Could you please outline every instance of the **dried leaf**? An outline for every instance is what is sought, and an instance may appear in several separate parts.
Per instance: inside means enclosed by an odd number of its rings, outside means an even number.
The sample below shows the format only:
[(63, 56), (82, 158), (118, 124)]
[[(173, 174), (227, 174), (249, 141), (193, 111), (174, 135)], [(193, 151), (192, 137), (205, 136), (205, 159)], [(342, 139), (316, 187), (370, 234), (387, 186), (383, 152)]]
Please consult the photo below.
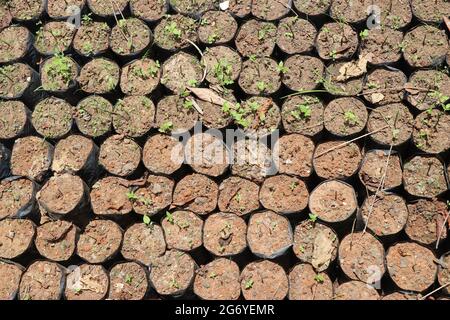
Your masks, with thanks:
[(404, 90), (413, 95), (419, 94), (420, 90), (416, 89), (413, 84), (408, 82), (404, 86)]
[(219, 4), (221, 10), (225, 11), (226, 10), (229, 8), (230, 2), (229, 0), (225, 1), (224, 1)]
[(332, 239), (330, 239), (328, 232), (324, 231), (320, 231), (317, 235), (314, 241), (314, 246), (311, 263), (315, 269), (322, 269), (323, 267), (327, 268), (330, 263), (332, 258), (332, 253), (334, 249)]
[(212, 103), (217, 105), (222, 106), (227, 102), (229, 103), (229, 102), (221, 97), (212, 90), (207, 88), (197, 88), (189, 87), (188, 90), (190, 91), (201, 100)]
[(373, 53), (368, 53), (368, 54), (364, 56), (360, 56), (358, 60), (356, 61), (346, 62), (348, 63), (343, 64), (339, 70), (339, 74), (336, 79), (341, 82), (351, 78), (360, 76), (366, 73), (367, 71), (367, 64), (371, 61), (373, 57)]
[(385, 96), (381, 93), (373, 93), (371, 96), (372, 103), (377, 103), (383, 100)]

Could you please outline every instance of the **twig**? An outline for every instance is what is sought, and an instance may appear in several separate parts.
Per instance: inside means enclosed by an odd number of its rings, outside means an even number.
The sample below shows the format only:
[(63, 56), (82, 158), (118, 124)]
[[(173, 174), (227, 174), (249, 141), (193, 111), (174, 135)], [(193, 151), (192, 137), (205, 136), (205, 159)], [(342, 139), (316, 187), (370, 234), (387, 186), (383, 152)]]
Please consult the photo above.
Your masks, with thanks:
[(310, 90), (298, 91), (294, 93), (281, 97), (281, 99), (284, 99), (290, 97), (304, 94), (315, 93), (325, 93), (329, 92), (326, 90), (318, 89), (316, 90)]
[(433, 294), (437, 292), (450, 285), (450, 282), (447, 283), (432, 291), (419, 299), (420, 300), (424, 300)]
[(440, 232), (439, 232), (436, 244), (436, 247), (434, 248), (438, 249), (438, 245), (439, 247), (441, 237), (446, 225), (450, 215), (450, 210), (448, 210), (447, 213), (446, 218), (445, 218), (443, 223), (440, 229)]
[[(192, 45), (193, 45), (195, 49), (199, 52), (200, 56), (203, 57), (203, 53), (199, 47), (192, 41), (189, 39), (184, 39), (188, 42)], [(204, 68), (204, 70), (203, 77), (201, 81), (202, 82), (206, 79), (207, 73), (207, 67), (205, 63)]]
[(314, 159), (318, 158), (330, 152), (343, 147), (353, 142), (376, 133), (385, 129), (390, 126), (386, 126), (365, 134), (350, 140), (331, 148), (315, 156), (314, 155)]

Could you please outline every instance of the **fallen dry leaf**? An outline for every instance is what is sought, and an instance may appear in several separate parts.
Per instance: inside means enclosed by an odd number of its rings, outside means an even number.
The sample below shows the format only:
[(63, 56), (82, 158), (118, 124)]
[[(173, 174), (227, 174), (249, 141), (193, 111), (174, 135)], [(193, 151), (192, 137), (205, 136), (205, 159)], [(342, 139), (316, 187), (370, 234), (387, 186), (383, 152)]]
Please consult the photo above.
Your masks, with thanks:
[(334, 248), (333, 245), (333, 241), (329, 237), (326, 231), (319, 232), (314, 241), (314, 247), (312, 256), (312, 260), (311, 262), (314, 268), (317, 269), (325, 267), (326, 268), (330, 264), (332, 257), (332, 253)]
[(381, 93), (373, 93), (371, 96), (372, 103), (377, 103), (383, 100), (385, 96)]
[(212, 90), (207, 88), (197, 88), (189, 87), (188, 90), (190, 91), (201, 100), (222, 106), (227, 102), (229, 103), (229, 102), (221, 97), (216, 93)]
[(356, 61), (346, 62), (348, 63), (343, 64), (339, 70), (339, 74), (336, 79), (338, 80), (336, 81), (344, 81), (351, 78), (360, 76), (366, 73), (367, 71), (367, 66), (368, 62), (372, 61), (373, 55), (372, 53), (369, 53), (364, 56), (360, 56), (358, 60)]

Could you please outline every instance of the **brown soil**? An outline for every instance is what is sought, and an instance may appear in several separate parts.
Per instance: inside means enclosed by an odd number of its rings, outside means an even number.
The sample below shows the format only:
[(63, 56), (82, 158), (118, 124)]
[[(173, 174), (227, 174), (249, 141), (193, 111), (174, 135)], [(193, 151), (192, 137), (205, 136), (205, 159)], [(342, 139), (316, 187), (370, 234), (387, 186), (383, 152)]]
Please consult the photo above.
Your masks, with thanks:
[(113, 52), (120, 56), (129, 56), (137, 54), (141, 52), (151, 44), (153, 40), (153, 35), (147, 24), (137, 18), (119, 19), (119, 24), (115, 25), (112, 29), (110, 37), (110, 47)]
[(169, 59), (165, 61), (162, 67), (162, 74), (161, 83), (170, 90), (176, 93), (182, 93), (189, 87), (195, 87), (201, 83), (203, 76), (203, 71), (202, 66), (197, 58), (190, 54), (183, 52), (179, 52), (179, 53), (172, 55)]
[(16, 179), (5, 179), (0, 182), (0, 220), (4, 218), (16, 218), (21, 217), (25, 212), (35, 207), (35, 196), (38, 186), (31, 181), (25, 178), (18, 178)]
[(15, 264), (11, 262), (1, 260), (0, 263), (0, 276), (3, 280), (0, 283), (0, 300), (4, 301), (5, 300), (14, 300), (16, 296), (19, 289), (20, 280), (24, 270), (22, 266)]
[(81, 264), (68, 273), (66, 280), (65, 294), (65, 299), (70, 300), (102, 300), (105, 298), (108, 291), (109, 283), (108, 275), (105, 269), (99, 265)]
[(432, 198), (446, 191), (447, 189), (447, 184), (445, 176), (445, 169), (442, 162), (438, 158), (431, 156), (416, 156), (404, 163), (403, 180), (405, 189), (408, 193), (414, 196), (429, 198)]
[(155, 44), (159, 47), (166, 50), (171, 50), (171, 51), (184, 49), (190, 47), (191, 43), (187, 41), (187, 39), (195, 43), (198, 39), (197, 30), (197, 22), (193, 19), (180, 14), (167, 16), (156, 25), (154, 32)]
[(132, 198), (134, 211), (139, 214), (152, 216), (166, 208), (172, 203), (172, 194), (175, 182), (169, 178), (163, 176), (149, 175), (144, 186), (137, 189), (135, 191)]
[(77, 255), (88, 263), (102, 263), (114, 257), (119, 252), (122, 241), (122, 229), (115, 222), (108, 220), (93, 220), (88, 224), (80, 235), (77, 244)]
[(371, 1), (363, 0), (334, 0), (331, 4), (330, 10), (330, 14), (332, 18), (338, 21), (343, 21), (346, 23), (356, 23), (361, 22), (367, 18), (367, 7)]
[(148, 170), (155, 173), (170, 175), (180, 168), (184, 160), (183, 154), (184, 156), (183, 145), (175, 138), (167, 135), (157, 134), (150, 137), (145, 144), (143, 151), (143, 163)]
[(37, 228), (37, 233), (35, 241), (36, 248), (42, 256), (52, 261), (67, 261), (74, 254), (76, 245), (78, 231), (76, 226), (70, 222), (60, 220), (60, 221), (49, 222), (42, 225)]
[(266, 145), (255, 140), (243, 139), (236, 142), (233, 146), (233, 157), (232, 174), (251, 180), (260, 184), (271, 171), (272, 159), (271, 151)]
[(65, 174), (54, 176), (49, 179), (38, 193), (36, 197), (39, 203), (48, 213), (56, 216), (57, 217), (70, 217), (77, 214), (83, 214), (85, 209), (88, 204), (88, 188), (80, 177), (65, 173)]
[(269, 21), (278, 20), (284, 16), (288, 14), (291, 6), (291, 0), (261, 0), (259, 1), (255, 1), (252, 5), (252, 9), (251, 11), (254, 16), (260, 19)]
[(150, 22), (157, 21), (164, 17), (167, 12), (169, 7), (166, 1), (154, 0), (130, 0), (130, 8), (132, 12), (133, 16)]
[(90, 9), (94, 14), (102, 16), (113, 16), (113, 14), (118, 11), (115, 10), (120, 9), (121, 13), (122, 12), (124, 11), (129, 1), (130, 0), (116, 0), (114, 1), (116, 9), (112, 8), (110, 3), (108, 2), (110, 1), (98, 0), (87, 0), (87, 3)]
[(29, 87), (33, 84), (32, 79), (34, 75), (33, 69), (27, 65), (22, 63), (14, 63), (16, 64), (6, 65), (0, 68), (0, 97), (5, 99), (9, 99), (20, 98)]
[(92, 94), (104, 94), (114, 90), (119, 83), (120, 75), (120, 67), (116, 63), (111, 60), (104, 58), (96, 58), (85, 64), (82, 68), (79, 75), (78, 79), (81, 89), (87, 93)]
[[(324, 87), (330, 94), (340, 96), (354, 96), (360, 93), (363, 89), (364, 75), (354, 77), (350, 77), (344, 80), (343, 78), (347, 78), (348, 76), (342, 77), (341, 69), (343, 69), (348, 62), (332, 62), (326, 69), (326, 73), (324, 81)], [(354, 64), (358, 62), (355, 61), (350, 61)]]
[(294, 55), (287, 59), (284, 64), (286, 71), (283, 72), (282, 81), (285, 86), (294, 91), (306, 91), (315, 89), (323, 78), (325, 67), (322, 61), (316, 57), (300, 55)]
[(278, 129), (281, 122), (281, 117), (279, 108), (272, 98), (254, 96), (243, 102), (239, 108), (241, 109), (236, 112), (242, 112), (242, 119), (236, 121), (240, 127), (243, 127), (244, 133), (248, 136), (254, 138), (261, 138), (271, 134), (273, 132)]
[(113, 122), (114, 129), (117, 133), (131, 137), (140, 137), (146, 134), (154, 125), (154, 121), (156, 110), (155, 106), (149, 98), (145, 96), (127, 96), (123, 99), (118, 101), (114, 107)]
[(333, 0), (312, 0), (308, 1), (300, 0), (293, 0), (296, 9), (300, 12), (306, 15), (316, 16), (317, 15), (325, 14), (327, 13), (329, 8), (330, 8), (331, 2)]
[(13, 18), (17, 20), (22, 21), (32, 20), (36, 18), (44, 11), (45, 7), (45, 3), (41, 0), (30, 0), (26, 2), (22, 0), (12, 0), (8, 1), (9, 9), (11, 14)]
[(418, 300), (418, 296), (416, 294), (412, 293), (399, 292), (396, 292), (383, 296), (381, 300)]
[(140, 265), (134, 262), (123, 262), (115, 265), (109, 272), (110, 284), (108, 296), (108, 299), (115, 300), (142, 300), (145, 296), (149, 286), (148, 282), (147, 271)]
[(186, 253), (176, 250), (168, 250), (164, 255), (155, 259), (150, 266), (150, 282), (153, 288), (161, 295), (180, 296), (189, 288), (190, 288), (193, 282), (195, 273), (196, 265), (195, 261)]
[(282, 107), (281, 114), (284, 129), (289, 133), (297, 133), (309, 136), (314, 136), (321, 132), (324, 128), (323, 121), (323, 113), (324, 107), (322, 102), (317, 97), (309, 95), (303, 95), (299, 96), (294, 96), (287, 98)]
[(36, 226), (32, 221), (23, 219), (8, 219), (10, 218), (0, 221), (0, 258), (9, 259), (13, 259), (18, 257), (25, 253), (33, 244), (35, 236), (35, 232)]
[(435, 263), (436, 258), (432, 251), (424, 247), (414, 243), (399, 243), (389, 248), (386, 258), (386, 262), (390, 277), (400, 289), (410, 291), (422, 292), (429, 288), (435, 281), (437, 273), (437, 267)]
[(333, 296), (333, 284), (329, 277), (326, 273), (317, 273), (310, 264), (297, 264), (291, 271), (289, 274), (289, 300), (331, 300)]
[(245, 221), (241, 218), (232, 213), (216, 213), (211, 215), (206, 219), (203, 230), (203, 237), (204, 247), (211, 253), (216, 256), (226, 257), (241, 254), (247, 246), (247, 241), (246, 237), (247, 225)]
[(195, 294), (203, 300), (237, 300), (239, 297), (241, 292), (240, 285), (240, 271), (238, 265), (233, 261), (223, 258), (219, 258), (199, 268), (196, 272), (193, 289)]
[(442, 290), (447, 294), (450, 294), (450, 290), (448, 286), (448, 283), (450, 283), (450, 253), (447, 253), (442, 256), (440, 260), (441, 264), (439, 265), (438, 274), (438, 281), (441, 286), (446, 285), (447, 283), (447, 287)]
[(171, 7), (176, 11), (182, 14), (197, 17), (203, 14), (204, 12), (215, 9), (217, 5), (216, 1), (212, 0), (169, 0)]
[(274, 211), (281, 214), (285, 214), (298, 213), (302, 211), (307, 207), (309, 194), (308, 190), (304, 182), (298, 178), (285, 175), (278, 175), (267, 178), (262, 184), (259, 196), (260, 202), (266, 209)]
[(402, 53), (400, 44), (403, 42), (403, 34), (401, 31), (390, 29), (392, 28), (385, 28), (368, 30), (368, 36), (361, 40), (361, 56), (365, 56), (372, 55), (371, 63), (375, 65), (387, 64), (391, 64), (400, 60)]
[(0, 63), (10, 63), (18, 60), (25, 56), (28, 52), (32, 35), (31, 34), (26, 27), (20, 26), (10, 26), (5, 29), (1, 30), (0, 35)]
[(312, 213), (325, 222), (336, 223), (344, 221), (351, 217), (357, 208), (356, 194), (352, 186), (338, 180), (330, 180), (322, 183), (312, 191), (309, 201), (309, 207)]
[[(72, 58), (64, 56), (64, 57), (56, 56), (58, 57), (53, 57), (46, 60), (41, 64), (41, 81), (43, 89), (47, 91), (54, 92), (59, 92), (68, 90), (70, 88), (75, 86), (78, 73), (79, 66), (77, 64)], [(66, 74), (67, 73), (62, 74), (61, 69), (61, 65), (64, 65), (64, 68), (70, 68), (70, 71)]]
[(417, 148), (427, 153), (435, 154), (444, 152), (450, 149), (450, 126), (450, 114), (449, 114), (437, 109), (434, 109), (423, 112), (417, 116), (414, 123), (413, 140)]
[(447, 208), (446, 203), (434, 199), (432, 200), (426, 200), (422, 199), (408, 205), (409, 213), (408, 219), (406, 225), (405, 231), (409, 238), (424, 245), (429, 245), (433, 244), (437, 241), (439, 236), (442, 243), (447, 237), (447, 223), (445, 219), (447, 215)]
[(120, 86), (123, 93), (129, 95), (145, 95), (149, 94), (155, 90), (159, 83), (161, 74), (159, 63), (149, 58), (145, 58), (133, 61), (122, 68), (120, 82)]
[(288, 295), (289, 284), (287, 275), (281, 266), (273, 262), (266, 260), (260, 261), (250, 263), (244, 268), (241, 274), (241, 288), (243, 295), (246, 300), (282, 300)]
[(284, 52), (288, 54), (293, 54), (304, 53), (312, 51), (314, 47), (314, 43), (317, 32), (316, 28), (313, 24), (306, 20), (295, 17), (288, 17), (281, 20), (278, 25), (277, 32), (277, 40), (276, 42), (279, 48)]
[(339, 243), (336, 233), (329, 227), (323, 224), (308, 219), (301, 222), (295, 228), (294, 234), (293, 251), (296, 256), (301, 261), (305, 263), (311, 264), (314, 269), (319, 272), (323, 272), (329, 268), (331, 263), (336, 259)]
[(372, 287), (360, 281), (349, 281), (338, 286), (335, 290), (334, 300), (379, 300), (380, 297), (377, 291)]
[(408, 90), (406, 98), (409, 103), (419, 110), (426, 110), (434, 107), (441, 102), (439, 98), (439, 93), (450, 92), (450, 78), (448, 74), (439, 70), (418, 70), (410, 76), (408, 83), (411, 87), (416, 88), (429, 89), (429, 91), (415, 90)]
[(67, 12), (70, 12), (70, 8), (73, 6), (78, 6), (81, 10), (84, 7), (86, 0), (48, 0), (47, 3), (46, 10), (50, 18), (55, 19), (68, 17), (71, 15)]
[(36, 261), (30, 265), (23, 275), (20, 283), (19, 296), (19, 300), (59, 300), (62, 296), (65, 284), (65, 269), (57, 263), (45, 261)]
[[(334, 23), (327, 23), (320, 29), (316, 39), (316, 48), (320, 57), (325, 60), (347, 59), (352, 57), (356, 52), (358, 45), (358, 36), (351, 26), (344, 23)], [(361, 11), (365, 13), (365, 10)]]
[(149, 266), (154, 259), (163, 255), (166, 250), (166, 245), (163, 230), (159, 225), (154, 224), (150, 226), (143, 223), (135, 223), (125, 231), (121, 251), (122, 256), (127, 260), (136, 261), (148, 266)]
[(222, 182), (219, 187), (219, 191), (218, 206), (220, 211), (233, 213), (237, 215), (242, 216), (257, 210), (260, 208), (259, 199), (259, 186), (255, 183), (251, 181), (238, 177), (231, 176), (223, 181)]
[(132, 201), (127, 195), (129, 192), (128, 181), (124, 179), (116, 177), (107, 177), (102, 179), (101, 179), (94, 184), (91, 191), (90, 196), (93, 212), (98, 215), (126, 215), (132, 211)]
[[(402, 71), (389, 69), (379, 68), (369, 73), (365, 81), (363, 92), (365, 99), (376, 106), (387, 104), (400, 103), (403, 99), (405, 94), (404, 87), (407, 81), (407, 77)], [(381, 91), (382, 93), (378, 92), (376, 91)]]
[(5, 28), (9, 26), (11, 24), (12, 20), (12, 16), (10, 10), (10, 6), (6, 6), (6, 4), (0, 4), (0, 30)]
[(32, 114), (32, 122), (33, 126), (39, 134), (48, 139), (60, 139), (69, 133), (73, 124), (73, 107), (64, 100), (55, 97), (51, 97), (43, 100), (36, 105)]
[(230, 0), (229, 2), (229, 6), (228, 11), (232, 13), (234, 15), (240, 18), (243, 18), (247, 16), (251, 13), (252, 1), (253, 0)]
[(40, 54), (45, 55), (52, 55), (59, 52), (65, 52), (69, 50), (72, 44), (73, 39), (76, 31), (75, 25), (68, 23), (64, 21), (51, 21), (42, 26), (37, 32), (36, 35), (34, 45), (36, 49)]
[(375, 199), (374, 195), (365, 199), (365, 200), (361, 207), (361, 215), (368, 228), (377, 236), (383, 237), (397, 234), (404, 229), (408, 218), (408, 208), (403, 198), (394, 194), (383, 193), (379, 192)]
[(131, 139), (119, 135), (115, 135), (108, 138), (100, 147), (99, 162), (109, 173), (124, 177), (132, 174), (137, 168), (141, 160), (141, 149), (138, 144)]
[(378, 131), (370, 135), (370, 138), (377, 143), (386, 146), (392, 145), (395, 147), (407, 142), (411, 137), (413, 129), (413, 116), (405, 105), (400, 103), (387, 105), (376, 108), (370, 113), (367, 125), (367, 131), (370, 132)]
[(49, 169), (52, 161), (53, 153), (53, 146), (41, 138), (33, 136), (20, 138), (15, 141), (11, 158), (11, 170), (13, 175), (24, 176), (28, 177), (33, 180), (40, 182)]
[(230, 160), (230, 155), (222, 139), (212, 134), (206, 133), (197, 133), (188, 139), (185, 149), (185, 155), (186, 163), (190, 165), (195, 172), (215, 177), (222, 175), (227, 170)]
[(318, 176), (324, 179), (330, 179), (337, 178), (344, 179), (353, 176), (359, 168), (362, 160), (362, 155), (359, 146), (354, 143), (350, 143), (344, 146), (328, 152), (320, 156), (319, 155), (345, 142), (336, 140), (320, 143), (318, 144), (315, 151), (313, 162), (314, 169)]
[(250, 59), (245, 61), (242, 66), (242, 70), (238, 82), (243, 91), (249, 95), (270, 95), (278, 91), (281, 85), (281, 77), (277, 62), (271, 58), (262, 57), (260, 58)]
[(258, 56), (269, 57), (273, 52), (276, 44), (277, 28), (275, 24), (267, 22), (251, 19), (242, 24), (235, 38), (235, 45), (240, 54), (246, 57)]
[(432, 67), (441, 64), (445, 59), (449, 46), (446, 34), (444, 30), (437, 29), (436, 27), (430, 26), (422, 25), (406, 33), (402, 44), (404, 49), (403, 51), (403, 55), (407, 63), (414, 68)]
[(156, 126), (159, 127), (159, 131), (163, 133), (181, 133), (192, 129), (198, 119), (198, 113), (193, 106), (185, 107), (185, 102), (190, 99), (181, 97), (178, 95), (169, 95), (160, 100), (157, 104), (155, 122)]
[(408, 1), (398, 0), (382, 0), (377, 3), (381, 10), (381, 26), (391, 28), (395, 30), (404, 28), (413, 20), (413, 16), (410, 4)]
[(345, 237), (341, 242), (339, 248), (339, 259), (340, 267), (347, 277), (353, 280), (357, 280), (372, 284), (381, 280), (381, 278), (385, 272), (385, 267), (384, 262), (385, 254), (383, 246), (374, 236), (367, 232), (355, 232)]
[(325, 107), (324, 114), (324, 118), (325, 128), (332, 134), (339, 137), (348, 137), (360, 133), (365, 129), (368, 117), (368, 112), (364, 103), (359, 99), (352, 97), (345, 97), (343, 98), (338, 98), (333, 100)]
[(92, 95), (80, 101), (77, 106), (75, 115), (75, 119), (78, 129), (85, 135), (93, 137), (98, 137), (110, 132), (112, 125), (112, 121), (113, 107), (111, 103), (103, 97)]
[(198, 35), (199, 39), (202, 43), (211, 45), (212, 44), (222, 44), (227, 43), (233, 40), (235, 35), (238, 28), (237, 22), (230, 13), (219, 11), (209, 11), (202, 15), (198, 29)]
[[(402, 170), (400, 158), (398, 154), (394, 152), (389, 153), (387, 150), (373, 150), (368, 152), (367, 151), (358, 174), (361, 182), (366, 186), (369, 191), (374, 192), (378, 190), (387, 190), (395, 188), (402, 184)], [(380, 184), (383, 180), (382, 188), (380, 188)]]
[(242, 64), (242, 60), (239, 54), (231, 48), (226, 46), (216, 46), (214, 47), (210, 47), (206, 49), (201, 60), (202, 65), (206, 66), (207, 72), (206, 79), (210, 84), (215, 85), (225, 86), (233, 84), (238, 78), (241, 72)]
[(168, 249), (175, 249), (183, 251), (190, 251), (201, 247), (203, 244), (202, 236), (203, 222), (197, 215), (192, 212), (186, 211), (176, 211), (172, 213), (167, 212), (166, 217), (161, 220), (161, 225), (163, 229)]
[(314, 142), (308, 137), (298, 134), (290, 134), (282, 136), (278, 139), (274, 146), (273, 152), (277, 158), (277, 166), (279, 173), (298, 176), (304, 178), (309, 177), (312, 173), (312, 160), (315, 147)]
[[(233, 120), (232, 116), (220, 105), (202, 100), (196, 100), (197, 104), (203, 112), (203, 114), (199, 116), (201, 121), (204, 126), (211, 129), (221, 129), (231, 124)], [(237, 100), (231, 91), (226, 90), (222, 93), (216, 93), (223, 98), (231, 105), (236, 104)], [(239, 71), (241, 67), (240, 59), (239, 62)], [(217, 48), (226, 48), (218, 46)]]
[(110, 41), (109, 39), (111, 31), (111, 29), (106, 23), (90, 21), (90, 22), (81, 25), (77, 31), (74, 38), (73, 43), (74, 50), (80, 54), (84, 56), (95, 56), (99, 54), (108, 50)]
[(412, 0), (411, 3), (412, 10), (415, 16), (421, 20), (426, 22), (435, 23), (441, 23), (443, 16), (450, 16), (450, 3), (444, 0), (438, 0), (430, 2), (425, 0)]
[(218, 191), (218, 185), (212, 180), (206, 176), (194, 173), (195, 174), (188, 175), (179, 181), (175, 188), (173, 195), (173, 205), (181, 207), (187, 210), (192, 211), (200, 215), (204, 215), (213, 211), (217, 207)]
[(248, 223), (247, 236), (248, 245), (252, 253), (258, 257), (266, 259), (273, 259), (282, 255), (293, 245), (293, 234), (291, 225), (288, 219), (271, 211), (263, 211), (252, 215)]
[(0, 121), (0, 139), (4, 140), (15, 139), (26, 133), (28, 129), (31, 112), (25, 105), (22, 101), (0, 101), (0, 117), (3, 121)]
[(93, 155), (95, 160), (98, 152), (98, 148), (91, 139), (85, 137), (80, 135), (70, 135), (65, 139), (61, 140), (56, 144), (54, 154), (52, 165), (52, 170), (57, 173), (67, 172), (77, 174), (86, 167), (92, 159)]

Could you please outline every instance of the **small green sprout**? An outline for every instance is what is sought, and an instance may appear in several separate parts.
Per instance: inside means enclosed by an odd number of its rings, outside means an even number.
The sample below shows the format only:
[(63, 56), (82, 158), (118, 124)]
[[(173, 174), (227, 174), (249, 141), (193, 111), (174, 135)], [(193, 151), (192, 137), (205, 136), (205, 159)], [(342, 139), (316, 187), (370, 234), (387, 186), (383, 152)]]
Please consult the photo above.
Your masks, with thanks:
[(285, 66), (283, 61), (280, 61), (277, 66), (277, 69), (279, 73), (283, 73), (283, 74), (287, 72), (288, 72), (288, 68), (286, 67)]
[(169, 223), (174, 224), (174, 219), (173, 214), (168, 211), (166, 211), (166, 219)]
[(359, 34), (362, 40), (366, 40), (368, 38), (369, 34), (369, 30), (367, 29), (364, 30), (359, 33), (361, 34)]
[(349, 125), (354, 125), (358, 123), (358, 118), (354, 112), (350, 111), (346, 111), (344, 114), (344, 122)]
[(165, 121), (160, 127), (158, 130), (162, 133), (166, 133), (172, 130), (173, 128), (173, 123), (170, 121)]
[(323, 283), (324, 281), (325, 280), (323, 275), (321, 274), (317, 274), (314, 278), (315, 281), (319, 283)]
[(251, 279), (250, 279), (246, 281), (245, 284), (245, 289), (248, 290), (252, 288), (254, 284), (254, 281)]
[(310, 213), (309, 216), (309, 221), (313, 222), (314, 224), (317, 220), (318, 216), (315, 214)]

